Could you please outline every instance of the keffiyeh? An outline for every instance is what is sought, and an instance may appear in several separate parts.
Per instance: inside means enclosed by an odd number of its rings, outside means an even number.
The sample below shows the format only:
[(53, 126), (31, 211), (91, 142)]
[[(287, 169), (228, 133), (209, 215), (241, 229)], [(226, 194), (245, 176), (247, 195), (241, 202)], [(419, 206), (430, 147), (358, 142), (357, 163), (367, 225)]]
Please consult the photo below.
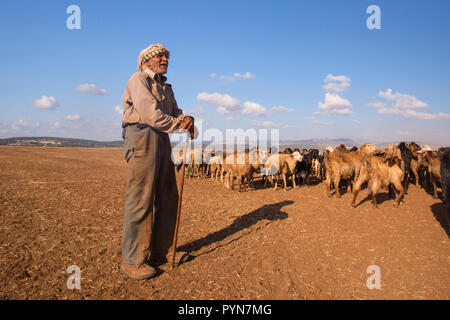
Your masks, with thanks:
[(169, 50), (165, 48), (162, 44), (152, 44), (147, 48), (141, 51), (139, 56), (138, 63), (138, 70), (143, 71), (143, 66), (145, 62), (157, 55), (162, 54), (166, 54), (168, 59), (170, 54)]

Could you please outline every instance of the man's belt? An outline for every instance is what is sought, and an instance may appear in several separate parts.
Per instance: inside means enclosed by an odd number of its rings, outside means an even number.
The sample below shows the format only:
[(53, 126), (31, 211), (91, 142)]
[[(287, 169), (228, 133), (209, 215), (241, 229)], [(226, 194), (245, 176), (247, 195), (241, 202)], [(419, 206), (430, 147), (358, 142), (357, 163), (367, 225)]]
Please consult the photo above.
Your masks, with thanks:
[(133, 126), (133, 125), (137, 127), (137, 128), (141, 130), (151, 126), (146, 124), (136, 123), (124, 123), (123, 121), (122, 126), (122, 139), (125, 140), (126, 130), (127, 127), (129, 126)]
[(122, 128), (127, 128), (125, 127), (134, 125), (139, 129), (143, 129), (148, 127), (150, 126), (146, 124), (136, 123), (122, 123)]

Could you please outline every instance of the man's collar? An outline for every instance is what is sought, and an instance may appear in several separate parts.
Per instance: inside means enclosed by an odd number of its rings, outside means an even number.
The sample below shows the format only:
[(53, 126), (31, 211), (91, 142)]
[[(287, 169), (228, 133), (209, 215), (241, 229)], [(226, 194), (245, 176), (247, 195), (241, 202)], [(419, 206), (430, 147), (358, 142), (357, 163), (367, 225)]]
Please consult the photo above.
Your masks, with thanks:
[[(144, 69), (144, 71), (151, 79), (158, 81), (158, 75), (154, 72), (148, 68)], [(165, 75), (160, 75), (161, 82), (164, 84), (166, 83), (167, 77), (163, 76)]]

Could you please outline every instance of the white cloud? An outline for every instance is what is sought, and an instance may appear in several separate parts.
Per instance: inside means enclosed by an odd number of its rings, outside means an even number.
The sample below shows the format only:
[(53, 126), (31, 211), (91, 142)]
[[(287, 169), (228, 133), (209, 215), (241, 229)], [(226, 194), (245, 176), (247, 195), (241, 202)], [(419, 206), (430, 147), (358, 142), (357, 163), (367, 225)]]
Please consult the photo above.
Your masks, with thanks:
[(328, 92), (332, 92), (339, 93), (343, 92), (351, 85), (348, 83), (329, 83), (323, 86)]
[(405, 111), (402, 115), (406, 118), (413, 118), (427, 120), (437, 120), (450, 119), (450, 115), (445, 113), (440, 112), (436, 114), (427, 113), (423, 112), (418, 112), (414, 110), (405, 110)]
[(55, 122), (50, 122), (50, 125), (52, 129), (57, 129), (62, 127), (59, 121), (58, 123), (57, 121)]
[(381, 102), (376, 102), (372, 103), (368, 103), (367, 106), (377, 108), (382, 108), (386, 106), (386, 104)]
[(326, 82), (330, 82), (334, 81), (341, 82), (351, 82), (351, 79), (349, 77), (345, 76), (333, 76), (332, 74), (328, 74), (326, 78), (325, 79)]
[[(231, 76), (227, 76), (223, 75), (219, 76), (220, 79), (230, 82), (232, 82), (243, 79), (252, 79), (256, 76), (249, 72), (244, 73), (246, 74), (241, 74), (237, 72)], [(216, 74), (214, 73), (210, 75), (210, 77), (215, 78), (216, 76)]]
[(346, 76), (333, 76), (332, 74), (328, 74), (326, 78), (325, 77), (325, 82), (328, 83), (322, 87), (325, 88), (327, 92), (331, 92), (338, 93), (343, 92), (350, 87), (350, 85), (351, 79)]
[(40, 126), (40, 122), (36, 121), (32, 121), (19, 119), (12, 124), (11, 127), (14, 130), (18, 130), (27, 129), (36, 128)]
[(325, 114), (331, 114), (348, 115), (352, 114), (351, 109), (352, 105), (348, 99), (342, 98), (340, 94), (349, 88), (351, 80), (349, 77), (343, 75), (335, 76), (329, 73), (325, 79), (326, 84), (322, 87), (327, 91), (325, 94), (325, 102), (318, 102), (318, 108), (325, 111), (321, 112), (315, 112), (314, 114), (324, 113)]
[(334, 93), (326, 93), (325, 96), (325, 101), (324, 103), (320, 102), (318, 104), (319, 109), (325, 110), (327, 114), (334, 114), (349, 115), (353, 113), (350, 109), (352, 105), (349, 100), (343, 98), (339, 95)]
[(271, 121), (265, 121), (251, 120), (251, 122), (252, 124), (260, 127), (273, 128), (291, 128), (294, 127), (290, 125), (278, 124)]
[(222, 120), (229, 121), (233, 121), (238, 120), (240, 119), (232, 116), (228, 116), (226, 117)]
[(244, 107), (242, 111), (242, 114), (248, 114), (261, 115), (266, 114), (267, 110), (266, 108), (258, 104), (258, 103), (247, 101), (246, 103), (245, 101), (243, 105)]
[(216, 107), (216, 111), (220, 114), (235, 114), (252, 115), (263, 116), (272, 115), (273, 111), (286, 112), (292, 112), (296, 110), (286, 108), (283, 106), (272, 107), (270, 111), (265, 107), (257, 102), (247, 101), (241, 104), (239, 100), (227, 94), (213, 93), (212, 94), (203, 92), (197, 95), (197, 99), (200, 101), (204, 101)]
[(59, 104), (56, 99), (52, 96), (47, 96), (43, 95), (40, 99), (34, 100), (34, 102), (33, 103), (36, 108), (41, 109), (55, 109)]
[(380, 107), (382, 108), (378, 108), (378, 114), (401, 114), (401, 110), (394, 108), (384, 107)]
[(118, 116), (123, 116), (123, 108), (120, 106), (118, 105), (114, 107), (114, 110)]
[(392, 103), (389, 106), (382, 102), (367, 103), (367, 106), (376, 108), (378, 114), (386, 115), (400, 115), (407, 119), (436, 120), (450, 119), (450, 114), (440, 112), (436, 114), (415, 111), (418, 109), (424, 109), (428, 107), (428, 104), (420, 100), (414, 96), (407, 94), (397, 93), (393, 94), (392, 89), (388, 89), (385, 91), (379, 91), (379, 96), (388, 101)]
[(242, 108), (238, 100), (234, 98), (227, 94), (213, 93), (211, 94), (203, 92), (197, 95), (197, 100), (204, 101), (216, 107), (217, 112), (221, 114), (235, 113), (239, 112)]
[(94, 95), (105, 95), (107, 94), (107, 90), (99, 87), (97, 85), (93, 84), (81, 84), (74, 90), (81, 92), (85, 92)]
[(221, 75), (219, 78), (223, 80), (230, 81), (228, 82), (233, 82), (237, 80), (238, 79), (236, 79), (232, 76), (227, 76)]
[(234, 73), (233, 76), (238, 79), (251, 79), (255, 78), (255, 75), (251, 74), (250, 72), (246, 72), (246, 73), (241, 75), (240, 73)]
[(271, 111), (286, 112), (292, 112), (296, 111), (294, 109), (290, 109), (286, 107), (282, 106), (277, 106), (279, 107), (273, 107), (272, 106)]
[(81, 119), (79, 118), (81, 118), (79, 114), (68, 114), (65, 118), (65, 120), (72, 121), (77, 121)]
[(310, 121), (311, 123), (323, 125), (331, 125), (335, 123), (332, 121), (322, 121), (318, 120), (314, 117), (307, 117), (306, 119)]
[(222, 114), (227, 114), (231, 112), (230, 110), (223, 106), (219, 106), (216, 110), (218, 113), (224, 115)]
[(214, 78), (218, 75), (216, 73), (212, 73), (208, 76), (212, 77), (210, 78)]
[(414, 96), (411, 95), (398, 93), (392, 94), (392, 89), (387, 89), (386, 92), (381, 91), (379, 92), (379, 96), (389, 101), (392, 101), (395, 108), (404, 109), (420, 109), (427, 108), (428, 106), (429, 105), (421, 101)]
[(327, 114), (334, 114), (347, 115), (351, 115), (352, 113), (352, 111), (348, 108), (345, 108), (341, 109), (334, 109), (327, 112)]

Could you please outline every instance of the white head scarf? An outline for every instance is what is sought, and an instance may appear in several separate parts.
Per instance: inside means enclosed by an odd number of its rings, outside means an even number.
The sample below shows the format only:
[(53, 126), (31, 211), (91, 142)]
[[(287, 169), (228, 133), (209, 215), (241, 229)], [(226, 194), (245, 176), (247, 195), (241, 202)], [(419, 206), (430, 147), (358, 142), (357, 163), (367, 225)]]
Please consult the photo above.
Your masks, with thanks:
[(166, 54), (168, 59), (170, 54), (169, 50), (165, 48), (162, 44), (152, 44), (147, 48), (141, 51), (138, 60), (138, 70), (143, 72), (144, 68), (143, 67), (145, 62), (157, 55), (162, 54)]

